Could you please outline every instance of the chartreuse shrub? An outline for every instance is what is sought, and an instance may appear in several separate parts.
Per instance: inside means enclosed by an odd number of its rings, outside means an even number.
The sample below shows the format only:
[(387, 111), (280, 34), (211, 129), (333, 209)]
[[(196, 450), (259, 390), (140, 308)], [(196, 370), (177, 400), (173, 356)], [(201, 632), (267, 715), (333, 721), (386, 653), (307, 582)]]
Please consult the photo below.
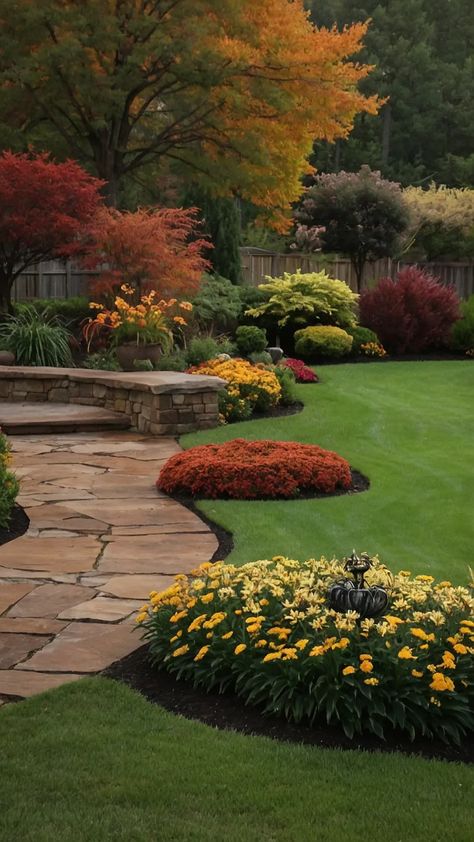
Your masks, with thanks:
[(264, 412), (281, 402), (282, 390), (279, 380), (274, 371), (258, 365), (253, 365), (248, 361), (238, 358), (224, 360), (220, 359), (209, 360), (198, 366), (191, 367), (188, 371), (193, 374), (218, 376), (227, 381), (227, 387), (219, 393), (219, 408), (223, 421), (236, 421), (248, 419), (253, 412)]
[(19, 484), (14, 474), (9, 470), (10, 452), (7, 440), (4, 434), (0, 432), (0, 527), (4, 528), (8, 526), (13, 506), (19, 490)]
[(281, 327), (290, 323), (296, 326), (318, 323), (333, 325), (345, 328), (355, 324), (355, 309), (359, 296), (352, 292), (349, 286), (344, 282), (330, 278), (324, 271), (303, 274), (299, 269), (295, 274), (284, 273), (282, 278), (266, 278), (266, 283), (259, 286), (259, 290), (264, 293), (266, 299), (263, 303), (248, 309), (245, 314), (254, 317), (269, 317)]
[(474, 731), (474, 639), (473, 598), (465, 587), (453, 587), (448, 581), (436, 582), (428, 575), (413, 576), (406, 570), (394, 576), (377, 560), (367, 575), (368, 585), (381, 584), (389, 588), (390, 604), (385, 614), (377, 619), (359, 620), (357, 612), (339, 613), (327, 607), (327, 591), (332, 583), (345, 575), (343, 562), (311, 559), (303, 563), (280, 556), (237, 567), (220, 562), (202, 565), (189, 576), (177, 576), (174, 584), (162, 593), (153, 592), (138, 617), (153, 663), (208, 690), (233, 690), (247, 703), (297, 722), (322, 720), (341, 725), (348, 737), (367, 731), (383, 738), (386, 731), (397, 729), (411, 736), (437, 737), (445, 741), (458, 743)]
[(302, 356), (310, 359), (321, 357), (325, 357), (338, 358), (349, 354), (351, 350), (353, 340), (351, 335), (343, 329), (332, 326), (313, 326), (296, 331), (294, 336), (295, 340), (295, 351)]
[(237, 499), (282, 498), (296, 497), (303, 492), (331, 493), (349, 488), (352, 480), (349, 463), (338, 454), (313, 445), (271, 440), (247, 441), (243, 439), (237, 439), (224, 443), (198, 446), (172, 456), (161, 470), (157, 484), (159, 490), (172, 494), (213, 498), (226, 497)]
[(461, 319), (455, 322), (452, 330), (451, 341), (451, 347), (456, 351), (474, 354), (474, 294), (469, 299), (461, 304)]

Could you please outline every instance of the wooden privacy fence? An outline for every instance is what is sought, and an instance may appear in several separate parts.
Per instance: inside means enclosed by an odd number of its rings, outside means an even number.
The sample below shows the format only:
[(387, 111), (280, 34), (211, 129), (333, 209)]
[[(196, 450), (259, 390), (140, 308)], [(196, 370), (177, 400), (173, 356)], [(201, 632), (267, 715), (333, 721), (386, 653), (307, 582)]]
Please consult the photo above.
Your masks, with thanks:
[[(325, 269), (333, 277), (346, 282), (352, 289), (356, 291), (356, 280), (354, 271), (348, 259), (331, 259), (318, 255), (300, 254), (296, 253), (282, 254), (255, 249), (243, 248), (241, 252), (243, 280), (247, 284), (256, 286), (264, 281), (266, 276), (279, 277), (285, 272), (294, 273), (298, 268), (305, 272)], [(36, 298), (69, 298), (87, 293), (89, 281), (96, 273), (81, 268), (70, 262), (49, 261), (41, 263), (19, 276), (14, 286), (13, 293), (14, 300), (26, 300)], [(461, 299), (466, 299), (474, 293), (474, 263), (459, 262), (455, 263), (417, 263), (439, 279), (441, 283), (454, 287)], [(364, 270), (363, 287), (372, 286), (378, 278), (390, 276), (394, 277), (401, 267), (415, 264), (402, 261), (396, 261), (386, 258), (367, 265)]]
[[(304, 272), (318, 271), (324, 269), (333, 277), (345, 282), (355, 291), (357, 287), (355, 272), (348, 258), (326, 258), (322, 255), (313, 255), (293, 253), (287, 254), (272, 253), (257, 249), (241, 249), (243, 277), (245, 283), (255, 286), (263, 282), (266, 276), (279, 277), (285, 272), (294, 273), (299, 268)], [(394, 277), (401, 268), (412, 265), (417, 265), (436, 277), (442, 284), (454, 286), (460, 298), (465, 299), (474, 294), (474, 262), (437, 263), (398, 261), (385, 258), (365, 265), (362, 288), (373, 286), (380, 277)]]

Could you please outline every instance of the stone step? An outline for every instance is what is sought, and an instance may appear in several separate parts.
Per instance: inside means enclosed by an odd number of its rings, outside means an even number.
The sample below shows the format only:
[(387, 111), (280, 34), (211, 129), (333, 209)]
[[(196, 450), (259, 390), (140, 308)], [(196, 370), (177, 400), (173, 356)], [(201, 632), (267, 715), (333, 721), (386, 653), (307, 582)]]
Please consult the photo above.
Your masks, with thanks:
[(0, 429), (9, 435), (28, 435), (54, 433), (69, 433), (126, 429), (130, 428), (130, 419), (124, 414), (114, 412), (97, 407), (53, 402), (33, 402), (27, 403), (0, 401)]

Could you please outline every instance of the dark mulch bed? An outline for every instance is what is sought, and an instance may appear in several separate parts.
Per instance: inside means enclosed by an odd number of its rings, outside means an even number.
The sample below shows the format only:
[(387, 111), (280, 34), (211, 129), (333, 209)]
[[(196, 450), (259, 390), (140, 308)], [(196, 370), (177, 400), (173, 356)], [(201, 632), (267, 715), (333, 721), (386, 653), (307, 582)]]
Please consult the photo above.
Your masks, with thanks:
[(460, 747), (448, 746), (440, 742), (420, 738), (412, 742), (402, 734), (394, 732), (384, 741), (370, 735), (349, 740), (340, 729), (323, 724), (307, 725), (289, 723), (275, 716), (265, 716), (256, 708), (245, 706), (241, 699), (232, 692), (222, 694), (196, 689), (187, 681), (179, 680), (165, 671), (152, 667), (147, 658), (147, 645), (139, 649), (106, 669), (102, 674), (107, 677), (121, 681), (140, 693), (150, 701), (160, 705), (169, 711), (220, 729), (232, 730), (252, 735), (260, 735), (283, 741), (327, 748), (390, 752), (396, 751), (405, 754), (468, 763), (474, 763), (474, 746), (467, 743)]
[(304, 403), (300, 401), (296, 401), (295, 403), (286, 406), (280, 405), (275, 406), (264, 412), (254, 412), (248, 420), (250, 421), (255, 420), (261, 420), (280, 417), (289, 416), (300, 413), (304, 407)]
[(369, 363), (411, 362), (409, 361), (422, 362), (457, 360), (466, 360), (471, 359), (464, 354), (456, 354), (445, 352), (440, 352), (431, 354), (415, 354), (393, 355), (388, 355), (382, 358), (375, 358), (364, 356), (336, 358), (332, 359), (319, 359), (309, 364), (318, 367), (326, 365), (342, 364), (353, 363), (351, 364)]
[(0, 546), (7, 543), (12, 540), (23, 535), (27, 531), (29, 524), (29, 519), (22, 507), (15, 504), (13, 508), (10, 523), (8, 528), (0, 527)]

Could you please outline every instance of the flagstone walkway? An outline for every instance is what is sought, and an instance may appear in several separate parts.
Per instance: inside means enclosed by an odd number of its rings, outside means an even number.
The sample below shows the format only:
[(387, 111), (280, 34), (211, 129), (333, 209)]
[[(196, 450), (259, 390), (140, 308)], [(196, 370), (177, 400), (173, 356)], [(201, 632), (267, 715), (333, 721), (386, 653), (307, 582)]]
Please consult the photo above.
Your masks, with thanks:
[(129, 432), (12, 437), (14, 471), (21, 480), (20, 502), (31, 520), (27, 534), (0, 547), (0, 701), (13, 697), (25, 697), (99, 671), (141, 646), (139, 634), (134, 631), (134, 616), (150, 592), (167, 586), (175, 573), (185, 572), (210, 559), (218, 547), (216, 537), (194, 513), (157, 491), (154, 484), (163, 462), (180, 449), (175, 439), (147, 437)]

